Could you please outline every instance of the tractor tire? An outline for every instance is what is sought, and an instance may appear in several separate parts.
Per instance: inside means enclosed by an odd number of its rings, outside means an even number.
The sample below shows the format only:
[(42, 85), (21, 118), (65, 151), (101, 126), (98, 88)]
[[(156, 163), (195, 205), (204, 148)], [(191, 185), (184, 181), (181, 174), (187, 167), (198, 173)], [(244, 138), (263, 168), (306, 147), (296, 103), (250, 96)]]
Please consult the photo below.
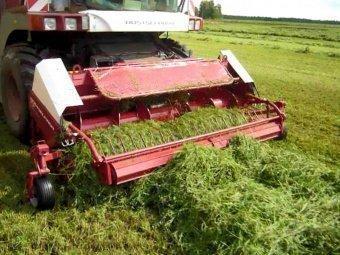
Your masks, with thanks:
[(35, 67), (37, 63), (41, 60), (34, 49), (27, 44), (18, 44), (16, 45), (12, 45), (6, 48), (2, 59), (2, 63), (0, 73), (2, 97), (2, 104), (7, 124), (12, 134), (18, 138), (22, 143), (29, 143), (29, 123), (28, 94), (32, 87)]
[(35, 202), (31, 204), (35, 207), (40, 210), (49, 210), (54, 208), (55, 204), (55, 192), (54, 187), (51, 181), (45, 176), (43, 177), (36, 178), (34, 182), (35, 196), (34, 198)]

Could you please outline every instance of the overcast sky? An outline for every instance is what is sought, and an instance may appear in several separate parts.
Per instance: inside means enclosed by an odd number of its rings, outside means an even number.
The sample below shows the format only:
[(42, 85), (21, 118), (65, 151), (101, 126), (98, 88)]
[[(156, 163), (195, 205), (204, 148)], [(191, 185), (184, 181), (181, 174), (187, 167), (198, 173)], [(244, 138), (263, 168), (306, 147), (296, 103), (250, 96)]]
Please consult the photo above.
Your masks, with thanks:
[[(223, 13), (230, 15), (255, 16), (278, 17), (282, 17), (305, 18), (310, 19), (333, 20), (340, 20), (340, 0), (215, 0), (215, 3), (221, 4)], [(201, 0), (194, 0), (198, 6)]]

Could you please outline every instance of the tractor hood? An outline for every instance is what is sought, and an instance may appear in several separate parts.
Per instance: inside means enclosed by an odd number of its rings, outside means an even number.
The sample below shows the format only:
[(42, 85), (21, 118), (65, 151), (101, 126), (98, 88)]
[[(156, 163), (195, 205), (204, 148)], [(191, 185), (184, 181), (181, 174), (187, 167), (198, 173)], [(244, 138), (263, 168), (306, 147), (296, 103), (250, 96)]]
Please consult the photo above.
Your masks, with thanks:
[(189, 16), (182, 13), (178, 13), (150, 11), (108, 11), (88, 10), (80, 13), (89, 15), (89, 32), (155, 32), (176, 31), (181, 32), (189, 30)]

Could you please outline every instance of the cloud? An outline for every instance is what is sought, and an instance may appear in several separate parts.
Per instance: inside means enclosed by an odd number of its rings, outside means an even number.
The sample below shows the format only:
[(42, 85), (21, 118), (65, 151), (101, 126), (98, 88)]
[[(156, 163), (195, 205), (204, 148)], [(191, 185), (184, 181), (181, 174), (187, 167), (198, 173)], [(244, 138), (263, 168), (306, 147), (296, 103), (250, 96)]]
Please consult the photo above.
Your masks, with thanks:
[[(307, 18), (310, 19), (333, 20), (340, 20), (340, 0), (215, 0), (215, 3), (221, 4), (223, 13), (230, 15), (255, 16), (280, 17)], [(195, 0), (198, 5), (201, 0)]]

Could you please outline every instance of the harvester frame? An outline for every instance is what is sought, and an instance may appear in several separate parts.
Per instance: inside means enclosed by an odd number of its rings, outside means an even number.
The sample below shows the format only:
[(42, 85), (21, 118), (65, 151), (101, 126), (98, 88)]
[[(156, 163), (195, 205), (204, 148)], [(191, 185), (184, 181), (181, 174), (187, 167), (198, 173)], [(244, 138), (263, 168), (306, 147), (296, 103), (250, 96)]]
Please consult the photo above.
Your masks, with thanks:
[[(287, 133), (284, 125), (285, 117), (285, 103), (281, 101), (273, 102), (258, 97), (254, 82), (250, 76), (231, 51), (221, 51), (219, 58), (215, 60), (208, 60), (193, 58), (191, 52), (177, 42), (159, 36), (165, 31), (176, 31), (199, 30), (202, 26), (202, 19), (181, 13), (158, 12), (140, 12), (140, 17), (132, 20), (133, 14), (127, 11), (108, 12), (93, 10), (85, 10), (70, 12), (66, 10), (53, 12), (47, 0), (28, 0), (23, 5), (20, 1), (6, 0), (7, 6), (2, 9), (0, 28), (1, 33), (0, 50), (4, 50), (1, 65), (1, 77), (0, 92), (10, 130), (19, 138), (27, 141), (28, 135), (32, 144), (30, 152), (35, 168), (28, 173), (26, 181), (27, 197), (31, 204), (42, 209), (51, 209), (55, 204), (53, 184), (46, 178), (50, 173), (59, 171), (50, 164), (63, 158), (63, 149), (83, 140), (92, 154), (92, 165), (104, 185), (117, 185), (141, 178), (159, 167), (164, 165), (188, 142), (219, 148), (226, 148), (231, 138), (238, 134), (244, 134), (262, 141), (284, 137)], [(208, 106), (224, 109), (235, 107), (240, 108), (249, 119), (247, 124), (160, 145), (153, 147), (107, 156), (100, 153), (90, 135), (92, 130), (130, 122), (150, 120), (167, 121), (199, 108)], [(57, 43), (50, 43), (46, 36), (55, 36)], [(149, 17), (152, 13), (158, 21), (151, 21)], [(132, 1), (134, 8), (142, 1)], [(13, 20), (14, 26), (6, 26)], [(11, 60), (15, 60), (16, 66), (12, 66)], [(185, 0), (180, 5), (183, 10)], [(120, 20), (125, 20), (119, 26)]]

